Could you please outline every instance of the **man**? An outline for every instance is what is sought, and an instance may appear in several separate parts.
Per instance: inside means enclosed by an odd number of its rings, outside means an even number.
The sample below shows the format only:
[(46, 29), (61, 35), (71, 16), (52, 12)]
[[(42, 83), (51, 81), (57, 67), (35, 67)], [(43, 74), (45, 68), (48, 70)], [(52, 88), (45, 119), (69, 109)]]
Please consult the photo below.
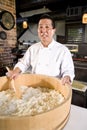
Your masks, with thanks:
[(49, 75), (47, 76), (52, 76), (60, 78), (63, 84), (71, 84), (73, 80), (74, 76), (74, 67), (72, 57), (70, 51), (62, 44), (54, 40), (53, 36), (54, 36), (56, 30), (55, 27), (55, 23), (52, 17), (47, 14), (43, 14), (45, 15), (42, 15), (39, 21), (38, 26), (38, 35), (40, 39), (40, 42), (37, 43), (30, 46), (23, 57), (24, 58), (21, 58), (15, 66), (13, 70), (8, 72), (8, 76), (11, 78), (15, 78), (19, 73), (23, 73), (26, 72), (29, 67), (31, 67), (31, 73), (40, 74)]

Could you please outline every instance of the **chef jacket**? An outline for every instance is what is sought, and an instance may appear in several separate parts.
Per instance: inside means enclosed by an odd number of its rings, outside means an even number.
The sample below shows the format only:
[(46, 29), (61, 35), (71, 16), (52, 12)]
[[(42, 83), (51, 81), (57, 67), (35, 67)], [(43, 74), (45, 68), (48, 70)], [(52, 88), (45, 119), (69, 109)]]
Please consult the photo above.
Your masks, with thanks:
[(21, 69), (22, 73), (26, 72), (30, 67), (31, 69), (31, 73), (42, 74), (44, 74), (50, 76), (54, 76), (59, 78), (63, 77), (67, 75), (70, 76), (71, 80), (72, 81), (73, 81), (74, 75), (74, 66), (71, 53), (70, 52), (68, 48), (64, 45), (58, 42), (53, 39), (51, 43), (50, 43), (48, 47), (44, 47), (41, 43), (42, 42), (39, 42), (30, 46), (27, 50), (23, 57), (24, 58), (19, 59), (18, 63), (14, 66), (17, 67), (19, 67)]

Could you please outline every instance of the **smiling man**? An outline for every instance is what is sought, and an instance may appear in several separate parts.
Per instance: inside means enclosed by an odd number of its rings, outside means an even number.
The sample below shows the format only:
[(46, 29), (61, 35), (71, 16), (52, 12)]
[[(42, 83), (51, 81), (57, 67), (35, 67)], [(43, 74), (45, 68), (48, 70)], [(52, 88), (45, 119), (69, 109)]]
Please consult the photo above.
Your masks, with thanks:
[(54, 36), (56, 30), (55, 27), (55, 22), (53, 18), (47, 14), (45, 14), (41, 16), (38, 23), (38, 35), (40, 40), (41, 41), (37, 43), (30, 46), (23, 57), (24, 58), (21, 58), (15, 66), (13, 70), (8, 72), (7, 76), (8, 75), (11, 78), (15, 78), (18, 74), (26, 72), (29, 67), (31, 67), (31, 73), (40, 74), (49, 75), (47, 76), (52, 76), (60, 78), (63, 84), (71, 84), (74, 78), (74, 66), (71, 54), (67, 47), (66, 47), (62, 44), (54, 40), (53, 36)]

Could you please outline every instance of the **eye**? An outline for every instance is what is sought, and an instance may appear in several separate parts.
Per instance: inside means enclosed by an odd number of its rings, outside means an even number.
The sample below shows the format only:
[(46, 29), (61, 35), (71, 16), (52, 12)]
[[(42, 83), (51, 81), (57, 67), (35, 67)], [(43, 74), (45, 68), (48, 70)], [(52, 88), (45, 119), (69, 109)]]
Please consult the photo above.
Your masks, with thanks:
[(45, 27), (48, 29), (51, 27), (47, 26)]
[(44, 27), (40, 26), (37, 28), (41, 29)]
[(52, 26), (48, 26), (48, 24), (45, 28), (49, 30), (52, 29)]

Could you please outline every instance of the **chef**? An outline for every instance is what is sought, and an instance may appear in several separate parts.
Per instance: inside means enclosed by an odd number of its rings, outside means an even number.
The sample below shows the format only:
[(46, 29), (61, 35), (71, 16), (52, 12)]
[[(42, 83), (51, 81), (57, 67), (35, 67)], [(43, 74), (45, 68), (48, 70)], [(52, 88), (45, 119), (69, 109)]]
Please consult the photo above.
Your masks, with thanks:
[(38, 24), (38, 35), (40, 39), (40, 42), (37, 43), (30, 46), (25, 53), (23, 57), (24, 58), (19, 59), (18, 63), (14, 66), (14, 69), (8, 72), (7, 75), (8, 76), (12, 79), (12, 78), (16, 78), (20, 73), (25, 73), (30, 67), (30, 73), (37, 74), (43, 74), (45, 75), (57, 77), (61, 79), (63, 85), (64, 84), (71, 84), (73, 81), (75, 75), (74, 74), (74, 66), (71, 54), (67, 47), (64, 45), (54, 40), (53, 36), (54, 36), (56, 30), (55, 27), (55, 22), (53, 18), (49, 15), (47, 14), (43, 14), (40, 18)]

